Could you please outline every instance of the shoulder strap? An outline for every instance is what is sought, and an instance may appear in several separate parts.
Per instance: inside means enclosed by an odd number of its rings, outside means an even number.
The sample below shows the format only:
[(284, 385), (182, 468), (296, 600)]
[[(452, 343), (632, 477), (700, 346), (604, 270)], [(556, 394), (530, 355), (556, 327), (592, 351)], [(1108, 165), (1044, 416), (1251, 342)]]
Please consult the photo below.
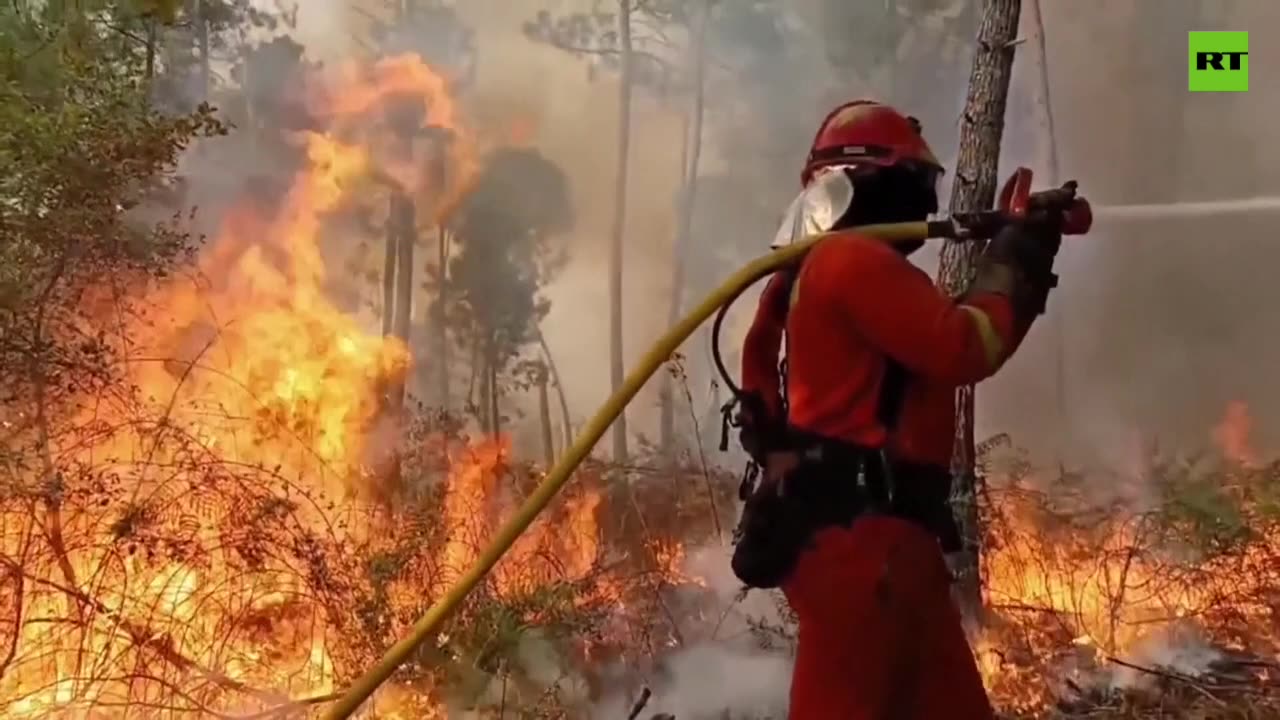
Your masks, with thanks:
[[(881, 383), (877, 407), (877, 418), (890, 434), (897, 430), (909, 378), (909, 374), (905, 367), (891, 358), (885, 355), (885, 368)], [(778, 293), (780, 308), (775, 308), (783, 319), (784, 327), (784, 356), (780, 363), (779, 370), (781, 377), (780, 387), (784, 413), (788, 410), (787, 377), (787, 359), (789, 355), (789, 334), (785, 332), (785, 324), (788, 312), (795, 296), (795, 285), (804, 262), (803, 259), (798, 265), (783, 271), (783, 292)]]
[(789, 334), (786, 330), (786, 322), (794, 296), (795, 286), (803, 261), (801, 263), (780, 272), (785, 273), (781, 280), (783, 286), (778, 294), (778, 302), (781, 307), (777, 309), (783, 322), (783, 356), (780, 360), (779, 367), (780, 381), (779, 385), (783, 416), (784, 420), (789, 417), (788, 376), (789, 340)]
[(909, 374), (904, 366), (892, 359), (886, 356), (884, 373), (881, 382), (880, 395), (878, 400), (877, 413), (878, 418), (887, 431), (891, 434), (897, 429), (905, 397)]

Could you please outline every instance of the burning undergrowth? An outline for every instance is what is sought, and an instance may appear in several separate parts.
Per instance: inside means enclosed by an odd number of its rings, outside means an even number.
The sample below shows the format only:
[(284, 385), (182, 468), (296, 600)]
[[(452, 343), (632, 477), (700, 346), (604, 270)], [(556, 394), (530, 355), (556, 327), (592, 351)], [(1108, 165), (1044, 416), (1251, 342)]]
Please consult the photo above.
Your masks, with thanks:
[[(1026, 462), (998, 452), (999, 440), (987, 447), (993, 483), (984, 501), (987, 556), (984, 566), (989, 618), (978, 652), (990, 689), (1003, 708), (1018, 716), (1167, 717), (1176, 706), (1181, 717), (1220, 717), (1227, 707), (1239, 717), (1271, 717), (1280, 710), (1280, 686), (1275, 685), (1280, 638), (1280, 516), (1276, 480), (1280, 475), (1280, 462), (1262, 463), (1243, 449), (1240, 432), (1223, 433), (1217, 432), (1221, 451), (1208, 456), (1153, 459), (1139, 477), (1107, 477), (1104, 493), (1097, 477), (1062, 472), (1046, 485)], [(1227, 425), (1242, 418), (1240, 407), (1229, 410)]]
[[(411, 55), (322, 72), (309, 68), (291, 84), (305, 118), (277, 134), (296, 166), (248, 179), (245, 193), (223, 212), (209, 245), (180, 273), (124, 273), (86, 280), (60, 296), (66, 305), (53, 340), (101, 358), (91, 393), (73, 372), (31, 372), (31, 388), (5, 394), (0, 512), (0, 703), (5, 717), (275, 717), (309, 712), (376, 660), (473, 563), (482, 545), (542, 476), (539, 470), (514, 461), (504, 439), (467, 436), (463, 420), (441, 413), (402, 411), (387, 400), (386, 388), (410, 369), (409, 348), (332, 302), (334, 246), (349, 245), (350, 214), (368, 211), (368, 195), (409, 197), (439, 223), (468, 192), (490, 146), (464, 125), (442, 77)], [(551, 717), (599, 690), (593, 666), (624, 666), (678, 642), (679, 623), (692, 609), (670, 603), (662, 590), (671, 584), (698, 585), (681, 572), (683, 536), (700, 539), (712, 476), (702, 471), (695, 482), (639, 478), (634, 493), (607, 492), (600, 478), (613, 468), (581, 470), (572, 489), (518, 543), (462, 611), (370, 705), (380, 717), (446, 717), (452, 708), (519, 707)], [(388, 456), (395, 457), (400, 481), (384, 483)]]
[[(1152, 454), (1141, 473), (1129, 475), (1058, 471), (1050, 474), (1035, 466), (1002, 435), (980, 448), (986, 487), (983, 494), (985, 625), (974, 647), (993, 702), (1003, 718), (1271, 718), (1280, 716), (1280, 527), (1280, 461), (1263, 462), (1248, 444), (1247, 410), (1234, 404), (1214, 434), (1218, 450), (1198, 456)], [(683, 718), (719, 717), (709, 706), (734, 709), (727, 717), (756, 718), (763, 708), (785, 700), (786, 684), (763, 680), (756, 669), (776, 659), (794, 653), (794, 624), (779, 596), (759, 593), (734, 598), (732, 577), (704, 562), (700, 566), (723, 606), (738, 603), (706, 625), (687, 631), (700, 642), (666, 662), (678, 673), (655, 673), (645, 717), (664, 712)], [(727, 553), (713, 550), (694, 558), (725, 566)], [(611, 705), (609, 716), (621, 715), (624, 702)], [(771, 703), (760, 699), (761, 688), (771, 689)], [(730, 680), (750, 677), (741, 688)]]
[[(114, 352), (116, 382), (100, 393), (33, 394), (33, 406), (5, 408), (5, 489), (0, 501), (0, 704), (6, 717), (273, 716), (306, 711), (372, 663), (474, 560), (481, 544), (538, 479), (538, 472), (514, 462), (503, 440), (466, 437), (456, 419), (389, 412), (384, 388), (410, 366), (407, 348), (336, 307), (329, 298), (326, 237), (369, 187), (391, 188), (445, 215), (465, 191), (486, 147), (462, 125), (442, 78), (411, 55), (304, 78), (311, 129), (286, 133), (300, 164), (272, 193), (254, 192), (229, 209), (192, 271), (171, 276), (121, 277), (118, 285), (90, 285), (72, 299), (79, 315), (59, 339), (87, 336)], [(617, 629), (634, 612), (649, 615), (659, 579), (677, 575), (679, 544), (650, 542), (651, 571), (634, 578), (607, 566), (600, 539), (601, 488), (586, 472), (571, 492), (524, 537), (462, 615), (406, 668), (375, 706), (382, 717), (444, 717), (449, 703), (484, 704), (492, 694), (490, 678), (502, 674), (501, 702), (564, 704), (567, 691), (545, 668), (554, 664), (573, 677), (592, 653), (620, 653), (637, 638)], [(417, 127), (448, 130), (449, 187), (435, 185), (433, 150), (388, 141)], [(408, 438), (394, 447), (405, 479), (394, 499), (376, 491), (388, 427)], [(519, 657), (540, 659), (523, 669), (511, 665)]]

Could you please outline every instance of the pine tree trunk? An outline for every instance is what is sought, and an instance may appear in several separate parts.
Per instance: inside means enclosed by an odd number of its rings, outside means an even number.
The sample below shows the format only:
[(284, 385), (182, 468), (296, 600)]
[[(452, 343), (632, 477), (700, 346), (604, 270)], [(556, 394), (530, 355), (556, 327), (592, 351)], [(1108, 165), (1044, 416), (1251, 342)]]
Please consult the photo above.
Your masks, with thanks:
[[(410, 336), (412, 309), (414, 247), (416, 243), (416, 215), (413, 200), (403, 193), (397, 193), (393, 202), (397, 217), (396, 272), (393, 335), (402, 342), (407, 353), (411, 347)], [(391, 403), (395, 413), (402, 413), (405, 401), (407, 370), (394, 378), (391, 390)]]
[(541, 436), (545, 464), (548, 469), (554, 465), (556, 456), (550, 412), (549, 396), (548, 391), (549, 374), (545, 366), (540, 369), (538, 376), (538, 393)]
[(153, 14), (146, 19), (147, 29), (145, 53), (145, 80), (150, 81), (154, 78), (157, 52), (158, 32), (158, 23)]
[[(1021, 0), (987, 0), (984, 8), (966, 101), (960, 125), (960, 145), (951, 198), (951, 213), (992, 208), (997, 190), (999, 153), (1012, 68), (1021, 4)], [(957, 567), (959, 602), (968, 619), (980, 622), (982, 614), (980, 559), (981, 550), (974, 449), (974, 387), (959, 388), (956, 395), (957, 434), (952, 467), (954, 482), (953, 503), (965, 544)], [(977, 243), (949, 242), (943, 248), (938, 280), (941, 287), (952, 296), (960, 295), (972, 280), (977, 256), (981, 249)]]
[[(1036, 41), (1033, 47), (1038, 67), (1039, 91), (1045, 137), (1045, 186), (1056, 187), (1059, 183), (1060, 172), (1057, 139), (1054, 123), (1047, 58), (1047, 46), (1040, 0), (1031, 0), (1029, 7), (1030, 24), (1036, 36)], [(1059, 436), (1065, 444), (1071, 429), (1067, 406), (1066, 383), (1066, 339), (1065, 317), (1061, 303), (1048, 305), (1047, 317), (1053, 336), (1055, 402), (1059, 428)]]
[(491, 348), (487, 362), (487, 373), (490, 431), (491, 436), (496, 440), (499, 436), (501, 429), (498, 394), (499, 395), (497, 364), (495, 357), (496, 352)]
[[(672, 327), (679, 321), (686, 278), (686, 265), (696, 199), (697, 181), (703, 134), (705, 83), (705, 39), (711, 11), (711, 0), (700, 0), (691, 19), (689, 61), (693, 85), (688, 115), (690, 119), (685, 142), (687, 153), (682, 153), (682, 189), (679, 208), (678, 226), (673, 255), (673, 275), (667, 326)], [(672, 459), (676, 455), (673, 381), (670, 373), (663, 373), (660, 394), (661, 419), (660, 434), (660, 446), (665, 457)]]
[(448, 263), (450, 254), (448, 236), (443, 223), (438, 228), (438, 253), (437, 260), (439, 271), (439, 286), (437, 304), (437, 354), (439, 393), (439, 407), (447, 412), (450, 406), (450, 353), (448, 327)]
[(382, 334), (385, 338), (392, 334), (394, 324), (396, 275), (398, 250), (398, 241), (399, 233), (397, 225), (397, 195), (393, 194), (388, 201), (388, 213), (385, 231), (383, 286), (382, 325)]
[(549, 371), (551, 381), (555, 384), (562, 418), (562, 447), (566, 449), (573, 443), (573, 429), (563, 383), (556, 364), (540, 327), (536, 327), (537, 337), (540, 347), (544, 355), (546, 365)]
[(253, 82), (256, 76), (253, 75), (252, 45), (244, 44), (237, 50), (244, 59), (242, 63), (241, 90), (243, 97), (245, 116), (245, 131), (247, 135), (247, 143), (248, 157), (257, 158), (259, 130), (257, 123), (258, 114), (254, 104)]
[[(632, 77), (631, 0), (619, 0), (620, 65), (619, 92), (619, 120), (617, 144), (618, 167), (615, 188), (615, 213), (612, 225), (609, 268), (610, 304), (610, 363), (612, 392), (618, 392), (624, 380), (622, 314), (623, 246), (626, 216), (631, 116)], [(627, 427), (626, 416), (624, 411), (617, 417), (612, 430), (613, 457), (617, 462), (626, 463), (628, 456)]]
[(196, 24), (197, 40), (200, 57), (200, 83), (201, 93), (200, 98), (202, 102), (208, 101), (211, 88), (211, 72), (210, 41), (206, 7), (207, 0), (196, 0), (196, 6), (195, 20)]

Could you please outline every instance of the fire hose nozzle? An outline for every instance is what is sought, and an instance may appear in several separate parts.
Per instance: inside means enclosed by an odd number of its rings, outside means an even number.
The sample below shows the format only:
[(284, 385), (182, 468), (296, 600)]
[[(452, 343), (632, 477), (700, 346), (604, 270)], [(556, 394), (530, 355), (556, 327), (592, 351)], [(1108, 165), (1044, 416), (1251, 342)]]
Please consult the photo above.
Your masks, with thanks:
[(997, 208), (993, 210), (954, 214), (949, 222), (931, 223), (930, 235), (966, 240), (991, 238), (1010, 222), (1046, 223), (1056, 227), (1064, 235), (1084, 235), (1091, 229), (1093, 217), (1091, 206), (1085, 198), (1078, 196), (1078, 184), (1075, 180), (1064, 183), (1061, 187), (1031, 193), (1031, 171), (1027, 168), (1019, 168), (1005, 184), (999, 196)]
[(1044, 215), (1046, 220), (1059, 222), (1061, 231), (1065, 235), (1073, 235), (1086, 234), (1092, 227), (1092, 208), (1085, 198), (1077, 196), (1078, 183), (1073, 180), (1065, 183), (1059, 188), (1029, 194), (1024, 206), (1026, 209), (1021, 215), (1010, 213), (1016, 217), (1034, 217), (1038, 214)]
[(1083, 198), (1076, 198), (1063, 213), (1062, 231), (1064, 235), (1077, 235), (1086, 234), (1091, 229), (1093, 218), (1090, 202)]

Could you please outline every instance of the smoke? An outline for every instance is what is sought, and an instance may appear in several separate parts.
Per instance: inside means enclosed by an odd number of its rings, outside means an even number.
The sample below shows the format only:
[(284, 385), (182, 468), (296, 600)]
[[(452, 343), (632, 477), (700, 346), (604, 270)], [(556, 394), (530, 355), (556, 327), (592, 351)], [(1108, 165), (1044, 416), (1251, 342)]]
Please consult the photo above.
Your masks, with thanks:
[[(558, 13), (589, 7), (590, 3), (549, 3), (526, 0), (507, 2), (486, 0), (458, 5), (460, 16), (475, 29), (479, 57), (474, 87), (467, 90), (467, 102), (475, 121), (495, 131), (519, 125), (528, 135), (528, 142), (567, 172), (576, 226), (562, 241), (570, 252), (570, 264), (546, 291), (552, 306), (542, 328), (562, 377), (571, 379), (564, 389), (576, 423), (588, 418), (609, 393), (607, 264), (609, 234), (614, 211), (618, 93), (616, 71), (590, 72), (590, 61), (532, 41), (522, 33), (522, 24), (546, 8)], [(679, 116), (643, 89), (635, 90), (633, 101), (624, 286), (624, 347), (629, 364), (664, 328), (665, 313), (659, 312), (669, 283), (676, 194), (680, 175), (679, 152), (682, 131)], [(631, 416), (652, 415), (652, 396), (634, 403)]]
[[(1032, 446), (1041, 457), (1111, 465), (1132, 462), (1132, 449), (1158, 440), (1162, 447), (1206, 448), (1211, 428), (1231, 401), (1244, 400), (1257, 416), (1257, 443), (1273, 448), (1280, 432), (1280, 405), (1269, 390), (1271, 369), (1280, 353), (1267, 310), (1277, 298), (1272, 270), (1280, 255), (1270, 237), (1280, 176), (1273, 168), (1280, 141), (1272, 121), (1280, 93), (1257, 84), (1249, 93), (1187, 93), (1184, 75), (1187, 30), (1240, 30), (1274, 21), (1279, 7), (1259, 0), (1221, 4), (1125, 0), (1108, 4), (1106, 13), (1074, 14), (1058, 3), (1044, 3), (1050, 82), (1062, 169), (1059, 181), (1075, 178), (1098, 209), (1092, 234), (1065, 240), (1059, 263), (1060, 287), (1050, 299), (1050, 308), (1006, 369), (979, 391), (980, 434), (1011, 430), (1017, 443)], [(1038, 130), (1030, 146), (1004, 147), (1004, 167), (1029, 163), (1044, 183), (1046, 144), (1038, 105), (1017, 109), (1016, 97), (1034, 97), (1039, 80), (1026, 55), (1019, 55), (1009, 123)], [(1277, 51), (1259, 44), (1255, 67), (1262, 67)]]
[[(716, 596), (718, 606), (725, 609), (713, 635), (662, 658), (658, 670), (647, 684), (653, 694), (640, 717), (648, 718), (661, 713), (670, 713), (680, 720), (719, 717), (728, 710), (731, 717), (745, 719), (786, 717), (792, 662), (790, 653), (779, 647), (763, 648), (752, 626), (782, 627), (788, 622), (779, 611), (785, 601), (777, 594), (756, 590), (742, 597), (741, 587), (729, 567), (729, 549), (723, 546), (712, 546), (692, 552), (685, 563), (685, 571), (704, 580)], [(626, 717), (635, 698), (610, 695), (592, 710), (591, 717), (601, 720), (618, 720)]]
[[(644, 709), (642, 717), (665, 713), (681, 719), (723, 717), (726, 712), (733, 718), (756, 718), (785, 717), (791, 668), (788, 659), (756, 651), (735, 651), (722, 645), (706, 644), (687, 649), (673, 655), (664, 661), (664, 678), (652, 688), (654, 694)], [(614, 697), (594, 709), (590, 716), (597, 720), (617, 720), (627, 717), (631, 703), (626, 698)]]
[[(1265, 238), (1280, 186), (1280, 147), (1271, 118), (1280, 95), (1264, 82), (1243, 94), (1186, 93), (1183, 72), (1186, 30), (1266, 26), (1280, 11), (1265, 0), (1242, 0), (1214, 10), (1201, 3), (1119, 0), (1102, 13), (1078, 14), (1044, 2), (1049, 72), (1062, 179), (1075, 178), (1099, 209), (1093, 234), (1069, 240), (1060, 257), (1061, 286), (1017, 357), (979, 393), (980, 435), (1016, 430), (1015, 440), (1050, 458), (1064, 455), (1112, 462), (1127, 456), (1134, 436), (1159, 438), (1170, 444), (1203, 445), (1216, 414), (1233, 399), (1252, 403), (1264, 447), (1280, 432), (1280, 403), (1267, 402), (1267, 375), (1280, 350), (1260, 310), (1275, 301), (1271, 268), (1280, 255)], [(838, 73), (825, 63), (840, 32), (823, 32), (821, 2), (780, 2), (786, 45), (766, 53), (761, 65), (778, 75), (778, 82), (761, 82), (755, 66), (747, 74), (734, 50), (759, 46), (761, 39), (738, 27), (721, 28), (717, 42), (725, 69), (712, 73), (703, 175), (767, 179), (726, 193), (736, 205), (708, 190), (694, 244), (728, 248), (690, 269), (688, 301), (726, 276), (737, 262), (765, 249), (775, 216), (796, 189), (795, 171), (810, 132), (831, 102), (859, 95), (880, 96), (921, 117), (938, 154), (952, 168), (969, 54), (963, 43), (940, 69), (936, 61), (899, 63), (896, 85), (875, 74)], [(543, 9), (557, 13), (590, 7), (590, 1), (478, 0), (456, 6), (461, 18), (475, 29), (479, 60), (474, 84), (463, 93), (472, 119), (492, 132), (518, 126), (529, 129), (527, 140), (568, 172), (579, 222), (565, 239), (573, 260), (547, 293), (553, 304), (543, 329), (562, 375), (575, 422), (588, 417), (608, 393), (606, 258), (616, 168), (617, 78), (612, 71), (589, 72), (590, 62), (525, 38), (520, 25)], [(624, 287), (624, 356), (632, 362), (665, 327), (682, 141), (681, 101), (640, 88), (634, 94)], [(1029, 42), (1019, 47), (1000, 170), (1030, 164), (1044, 184), (1048, 153), (1039, 76)], [(311, 58), (332, 62), (357, 53), (364, 5), (343, 0), (314, 0), (299, 5), (297, 34)], [(696, 405), (708, 402), (704, 339), (687, 346)], [(648, 435), (655, 429), (654, 395), (646, 392), (630, 408), (633, 428)], [(751, 139), (746, 154), (739, 127), (777, 116), (788, 120)], [(731, 365), (748, 313), (734, 312), (725, 340)], [(939, 20), (931, 16), (904, 38), (900, 50), (931, 39)], [(919, 254), (918, 262), (930, 272), (936, 267), (936, 246)], [(1255, 68), (1264, 68), (1273, 49), (1260, 44)], [(955, 11), (954, 3), (936, 3), (940, 17)], [(768, 156), (770, 163), (751, 163), (746, 155)], [(271, 9), (276, 0), (254, 0)]]
[(1214, 662), (1222, 657), (1221, 653), (1209, 647), (1206, 639), (1193, 624), (1186, 623), (1173, 625), (1143, 640), (1130, 650), (1125, 664), (1112, 664), (1109, 680), (1110, 687), (1120, 689), (1152, 685), (1160, 679), (1143, 668), (1156, 668), (1177, 673), (1185, 677), (1196, 677), (1205, 674)]

